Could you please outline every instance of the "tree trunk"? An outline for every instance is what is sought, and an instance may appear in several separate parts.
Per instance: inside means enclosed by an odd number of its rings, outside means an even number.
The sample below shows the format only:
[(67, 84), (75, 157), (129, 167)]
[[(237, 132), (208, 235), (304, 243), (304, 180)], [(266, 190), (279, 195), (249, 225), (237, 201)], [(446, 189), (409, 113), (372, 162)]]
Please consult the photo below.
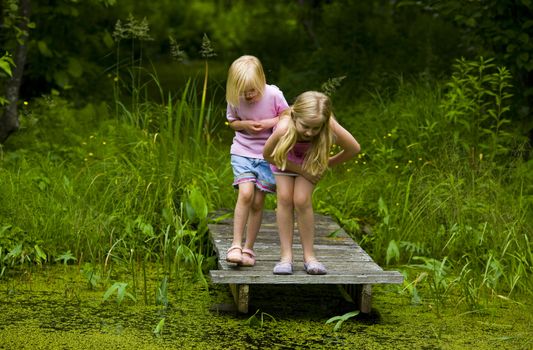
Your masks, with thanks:
[(17, 108), (21, 83), (27, 56), (27, 47), (29, 34), (29, 30), (28, 26), (30, 14), (30, 0), (20, 0), (20, 9), (21, 21), (18, 25), (18, 27), (22, 33), (20, 39), (19, 44), (16, 49), (14, 59), (15, 66), (13, 70), (13, 74), (7, 84), (6, 93), (6, 98), (8, 102), (3, 114), (0, 118), (0, 144), (2, 144), (6, 141), (10, 134), (16, 131), (19, 127), (18, 108)]

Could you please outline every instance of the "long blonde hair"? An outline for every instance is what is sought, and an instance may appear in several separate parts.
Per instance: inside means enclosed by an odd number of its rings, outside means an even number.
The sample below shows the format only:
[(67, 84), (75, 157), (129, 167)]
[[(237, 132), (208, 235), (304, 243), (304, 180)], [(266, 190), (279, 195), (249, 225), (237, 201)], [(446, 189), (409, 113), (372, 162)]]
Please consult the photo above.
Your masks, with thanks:
[(310, 147), (302, 164), (303, 170), (313, 175), (317, 175), (323, 173), (328, 167), (329, 154), (333, 139), (332, 132), (330, 126), (330, 119), (334, 117), (331, 102), (328, 96), (322, 93), (313, 91), (308, 91), (299, 95), (290, 109), (290, 114), (291, 118), (286, 133), (282, 136), (272, 152), (273, 161), (281, 170), (285, 170), (289, 151), (295, 146), (298, 136), (295, 124), (297, 120), (301, 120), (305, 122), (318, 119), (322, 121), (322, 126), (318, 134), (312, 138)]
[(266, 83), (266, 79), (262, 65), (257, 57), (249, 55), (244, 55), (235, 60), (231, 65), (228, 71), (228, 77), (226, 87), (226, 99), (229, 104), (234, 107), (238, 107), (240, 103), (240, 95), (247, 89), (255, 89), (261, 97), (263, 95)]

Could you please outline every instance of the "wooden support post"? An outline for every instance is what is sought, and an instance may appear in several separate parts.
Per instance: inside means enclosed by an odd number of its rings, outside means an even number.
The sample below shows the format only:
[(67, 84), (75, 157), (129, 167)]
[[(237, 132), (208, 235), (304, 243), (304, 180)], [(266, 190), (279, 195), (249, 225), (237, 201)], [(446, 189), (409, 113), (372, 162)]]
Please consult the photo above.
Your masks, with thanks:
[(248, 313), (249, 293), (249, 284), (229, 284), (230, 288), (234, 298), (235, 303), (239, 312), (244, 313)]
[[(346, 285), (342, 285), (341, 292), (346, 300), (353, 301), (360, 312), (367, 314), (371, 312), (372, 304), (372, 284), (350, 284)], [(343, 294), (346, 293), (347, 296)], [(347, 297), (349, 296), (349, 300)]]
[(369, 284), (365, 284), (361, 286), (361, 287), (359, 303), (360, 304), (360, 308), (359, 308), (361, 313), (365, 313), (367, 314), (371, 312), (372, 304), (372, 286)]

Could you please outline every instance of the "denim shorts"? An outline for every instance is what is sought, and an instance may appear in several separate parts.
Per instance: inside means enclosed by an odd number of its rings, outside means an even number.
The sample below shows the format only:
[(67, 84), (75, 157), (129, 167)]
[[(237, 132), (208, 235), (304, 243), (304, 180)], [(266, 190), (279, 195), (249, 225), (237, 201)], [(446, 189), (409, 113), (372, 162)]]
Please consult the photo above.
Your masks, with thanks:
[(234, 180), (233, 185), (236, 189), (240, 183), (253, 182), (258, 189), (264, 191), (264, 192), (275, 193), (276, 188), (275, 179), (268, 162), (263, 159), (251, 158), (235, 155), (231, 155), (231, 163), (234, 175)]

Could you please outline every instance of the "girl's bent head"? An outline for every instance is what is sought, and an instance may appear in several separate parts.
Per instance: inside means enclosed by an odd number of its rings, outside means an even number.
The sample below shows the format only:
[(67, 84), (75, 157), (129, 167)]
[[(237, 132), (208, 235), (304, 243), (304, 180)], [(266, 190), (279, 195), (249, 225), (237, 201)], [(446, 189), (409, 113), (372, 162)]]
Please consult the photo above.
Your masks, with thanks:
[(332, 108), (330, 99), (326, 95), (319, 92), (311, 91), (303, 93), (296, 98), (291, 110), (291, 114), (299, 139), (303, 141), (308, 141), (319, 135), (328, 124), (332, 115)]
[(328, 168), (329, 153), (332, 143), (333, 138), (330, 125), (330, 121), (333, 116), (331, 101), (325, 94), (313, 91), (308, 91), (299, 95), (290, 109), (291, 122), (288, 125), (287, 130), (273, 150), (272, 155), (274, 162), (280, 169), (285, 170), (287, 163), (287, 158), (288, 154), (298, 141), (310, 143), (310, 147), (306, 154), (302, 167), (306, 171), (314, 175), (323, 173)]
[(263, 68), (261, 62), (254, 56), (248, 55), (244, 55), (235, 60), (231, 65), (228, 72), (228, 76), (226, 88), (226, 99), (229, 104), (233, 106), (239, 106), (241, 97), (248, 102), (254, 102), (263, 95), (266, 83), (266, 80)]

